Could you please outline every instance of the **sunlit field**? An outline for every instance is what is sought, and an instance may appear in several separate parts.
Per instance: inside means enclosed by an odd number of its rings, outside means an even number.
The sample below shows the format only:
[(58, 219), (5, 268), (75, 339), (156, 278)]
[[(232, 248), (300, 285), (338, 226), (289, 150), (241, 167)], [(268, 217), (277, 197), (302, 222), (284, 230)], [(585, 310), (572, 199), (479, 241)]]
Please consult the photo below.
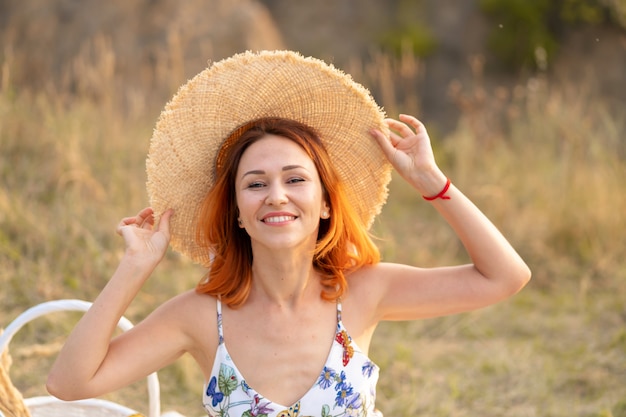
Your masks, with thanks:
[[(386, 416), (576, 417), (626, 417), (626, 192), (626, 112), (579, 85), (553, 85), (541, 75), (512, 87), (490, 88), (477, 83), (467, 86), (454, 83), (447, 92), (463, 113), (456, 128), (444, 137), (434, 128), (431, 135), (439, 163), (454, 182), (497, 224), (531, 266), (534, 280), (520, 294), (493, 307), (466, 314), (409, 323), (383, 323), (375, 336), (370, 356), (382, 367), (378, 404)], [(104, 83), (70, 92), (52, 88), (35, 91), (15, 87), (11, 81), (11, 63), (3, 63), (0, 90), (0, 328), (25, 309), (40, 302), (62, 298), (93, 300), (114, 270), (123, 250), (123, 240), (114, 233), (118, 220), (148, 205), (145, 187), (145, 157), (156, 118), (172, 91), (166, 91), (160, 100), (151, 100), (136, 91), (119, 90), (103, 67), (85, 65), (85, 74), (102, 78)], [(393, 178), (388, 202), (373, 229), (385, 260), (432, 266), (468, 261), (458, 241), (434, 210), (399, 178)], [(24, 327), (10, 345), (12, 381), (25, 397), (45, 394), (44, 382), (51, 362), (77, 318), (75, 313), (56, 313)], [(172, 251), (168, 255), (132, 305), (126, 316), (136, 323), (168, 297), (193, 287), (204, 271)], [(383, 55), (345, 69), (373, 90), (389, 112), (405, 111), (419, 114), (419, 105), (409, 97), (398, 103), (392, 93), (395, 81), (407, 82), (407, 70), (419, 64), (406, 56), (401, 66)], [(162, 409), (173, 409), (189, 417), (204, 415), (201, 404), (202, 376), (188, 356), (160, 372)], [(141, 382), (106, 397), (147, 413), (145, 382)], [(206, 327), (215, 325), (212, 317), (207, 317)], [(164, 75), (163, 85), (172, 88)]]

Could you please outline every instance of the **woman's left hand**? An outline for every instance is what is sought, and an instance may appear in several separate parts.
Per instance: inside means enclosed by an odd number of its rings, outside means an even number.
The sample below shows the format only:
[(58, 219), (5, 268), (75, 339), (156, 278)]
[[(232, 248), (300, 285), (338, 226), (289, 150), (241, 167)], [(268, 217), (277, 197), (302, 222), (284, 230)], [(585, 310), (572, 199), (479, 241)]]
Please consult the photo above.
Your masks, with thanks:
[(381, 131), (375, 130), (371, 132), (381, 147), (381, 149), (398, 173), (424, 195), (438, 194), (445, 182), (445, 177), (436, 164), (429, 136), (425, 127), (419, 120), (412, 116), (401, 114), (399, 120), (391, 119), (385, 120), (390, 129), (390, 135), (387, 139)]

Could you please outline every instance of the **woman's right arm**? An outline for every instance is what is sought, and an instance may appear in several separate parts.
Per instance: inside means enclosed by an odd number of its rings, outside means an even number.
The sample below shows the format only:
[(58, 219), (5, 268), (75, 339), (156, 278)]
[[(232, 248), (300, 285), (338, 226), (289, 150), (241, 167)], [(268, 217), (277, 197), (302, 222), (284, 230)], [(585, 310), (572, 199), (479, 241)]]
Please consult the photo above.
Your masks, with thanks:
[(188, 341), (180, 326), (174, 322), (179, 319), (176, 314), (167, 314), (167, 307), (154, 312), (160, 316), (156, 321), (153, 317), (112, 340), (112, 336), (121, 317), (166, 252), (170, 240), (169, 227), (170, 211), (164, 213), (157, 227), (154, 227), (154, 214), (151, 208), (146, 208), (133, 217), (123, 219), (116, 230), (124, 237), (126, 248), (123, 258), (113, 276), (71, 333), (56, 360), (48, 376), (47, 389), (53, 395), (61, 399), (68, 400), (96, 397), (127, 385), (172, 362), (182, 354)]

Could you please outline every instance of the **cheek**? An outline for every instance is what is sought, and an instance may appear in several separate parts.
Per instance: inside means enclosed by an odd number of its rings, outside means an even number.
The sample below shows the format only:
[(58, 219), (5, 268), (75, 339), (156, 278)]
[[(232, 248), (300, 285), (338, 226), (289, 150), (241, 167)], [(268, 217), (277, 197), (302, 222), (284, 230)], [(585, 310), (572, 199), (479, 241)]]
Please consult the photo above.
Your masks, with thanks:
[(262, 200), (260, 200), (259, 196), (245, 193), (238, 193), (236, 197), (237, 210), (241, 218), (242, 217), (248, 216), (254, 214)]

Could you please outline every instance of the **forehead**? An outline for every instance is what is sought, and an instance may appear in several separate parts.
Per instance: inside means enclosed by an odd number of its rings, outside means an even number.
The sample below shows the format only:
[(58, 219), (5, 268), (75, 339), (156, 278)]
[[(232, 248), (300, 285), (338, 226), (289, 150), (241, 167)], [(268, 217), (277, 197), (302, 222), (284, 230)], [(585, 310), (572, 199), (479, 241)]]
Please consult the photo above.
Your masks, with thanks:
[(297, 162), (302, 165), (307, 166), (314, 166), (313, 162), (304, 149), (297, 143), (287, 138), (278, 135), (268, 134), (257, 140), (253, 143), (243, 152), (240, 163), (240, 168), (242, 165), (257, 164), (261, 164), (271, 161), (272, 164), (285, 163), (292, 163)]

